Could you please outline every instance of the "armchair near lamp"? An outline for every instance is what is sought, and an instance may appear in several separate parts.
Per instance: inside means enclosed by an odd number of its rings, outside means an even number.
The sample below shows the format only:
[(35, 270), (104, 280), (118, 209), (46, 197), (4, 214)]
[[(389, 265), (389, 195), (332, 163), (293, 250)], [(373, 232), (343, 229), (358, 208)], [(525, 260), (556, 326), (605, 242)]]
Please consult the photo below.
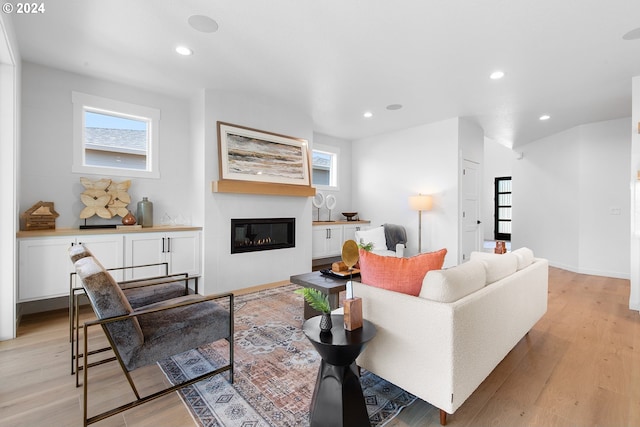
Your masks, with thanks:
[(371, 243), (372, 247), (371, 252), (378, 255), (389, 256), (394, 256), (400, 258), (404, 257), (404, 252), (407, 242), (406, 231), (404, 227), (400, 225), (390, 224), (385, 224), (379, 227), (375, 227), (364, 230), (359, 230), (355, 232), (355, 239), (358, 244), (365, 245)]

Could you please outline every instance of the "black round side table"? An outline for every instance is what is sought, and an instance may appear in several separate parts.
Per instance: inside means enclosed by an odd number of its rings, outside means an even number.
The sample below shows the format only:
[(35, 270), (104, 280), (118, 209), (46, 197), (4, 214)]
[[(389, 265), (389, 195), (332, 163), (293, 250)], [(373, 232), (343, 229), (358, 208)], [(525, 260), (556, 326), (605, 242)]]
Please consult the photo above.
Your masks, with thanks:
[(319, 326), (321, 316), (316, 316), (304, 322), (303, 331), (322, 358), (310, 407), (310, 427), (362, 427), (370, 425), (355, 360), (368, 343), (376, 335), (376, 327), (370, 322), (363, 319), (363, 327), (352, 331), (345, 331), (342, 315), (331, 315), (333, 327), (330, 333), (321, 333)]

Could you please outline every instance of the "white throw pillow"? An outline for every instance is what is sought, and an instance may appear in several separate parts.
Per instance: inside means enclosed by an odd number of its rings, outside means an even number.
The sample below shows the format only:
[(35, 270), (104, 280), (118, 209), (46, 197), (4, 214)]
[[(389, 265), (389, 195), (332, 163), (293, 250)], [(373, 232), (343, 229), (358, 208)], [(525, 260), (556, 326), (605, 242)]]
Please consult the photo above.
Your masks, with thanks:
[(472, 252), (469, 260), (478, 260), (484, 263), (486, 270), (486, 285), (493, 283), (516, 272), (518, 264), (518, 258), (512, 253), (499, 254), (482, 252)]
[(518, 271), (527, 267), (533, 263), (534, 259), (534, 255), (532, 250), (525, 247), (523, 247), (518, 249), (510, 252), (516, 256), (518, 260), (518, 264), (517, 269)]
[(423, 298), (435, 301), (449, 303), (455, 301), (484, 287), (486, 282), (486, 272), (484, 264), (480, 261), (469, 261), (457, 266), (442, 270), (434, 270), (428, 271), (423, 281), (422, 287), (419, 296)]
[(376, 251), (379, 250), (387, 250), (386, 239), (383, 226), (382, 226), (364, 230), (360, 230), (355, 232), (356, 243), (361, 244), (365, 244), (372, 243), (373, 245), (372, 250)]

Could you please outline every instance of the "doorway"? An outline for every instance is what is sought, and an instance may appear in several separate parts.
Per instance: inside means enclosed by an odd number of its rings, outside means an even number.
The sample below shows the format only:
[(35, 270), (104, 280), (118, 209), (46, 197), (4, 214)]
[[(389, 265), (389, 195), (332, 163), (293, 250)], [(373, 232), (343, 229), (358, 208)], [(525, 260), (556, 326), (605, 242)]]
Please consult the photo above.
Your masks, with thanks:
[(511, 241), (512, 204), (512, 182), (511, 177), (496, 177), (494, 187), (494, 236), (495, 240), (500, 240)]
[(461, 259), (458, 261), (465, 261), (469, 259), (471, 252), (480, 250), (480, 244), (481, 240), (480, 235), (480, 205), (479, 164), (465, 159), (463, 162), (461, 185), (461, 193), (462, 197), (461, 204), (462, 208), (461, 229)]

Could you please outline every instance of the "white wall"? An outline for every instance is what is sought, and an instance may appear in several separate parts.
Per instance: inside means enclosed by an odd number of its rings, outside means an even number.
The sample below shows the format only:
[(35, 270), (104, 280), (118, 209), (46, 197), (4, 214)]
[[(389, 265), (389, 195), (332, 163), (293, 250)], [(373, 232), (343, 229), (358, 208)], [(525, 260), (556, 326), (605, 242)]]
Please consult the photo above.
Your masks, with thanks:
[[(71, 92), (76, 91), (155, 108), (161, 110), (159, 152), (161, 179), (133, 178), (129, 193), (133, 199), (129, 209), (135, 210), (135, 204), (145, 195), (154, 203), (154, 222), (158, 224), (165, 212), (171, 215), (181, 214), (187, 218), (192, 217), (195, 207), (194, 203), (196, 191), (193, 186), (189, 107), (189, 101), (145, 91), (136, 88), (25, 62), (22, 69), (22, 128), (21, 149), (24, 154), (21, 161), (19, 207), (21, 213), (40, 200), (54, 202), (56, 211), (60, 214), (55, 224), (59, 228), (78, 227), (81, 223), (79, 214), (83, 207), (79, 197), (84, 188), (80, 183), (81, 175), (96, 180), (102, 176), (72, 173), (73, 127)], [(92, 216), (87, 223), (118, 222), (119, 217), (109, 221)], [(105, 176), (118, 182), (128, 178)]]
[(579, 198), (580, 223), (579, 240), (579, 266), (582, 273), (616, 277), (629, 278), (629, 260), (626, 255), (630, 237), (630, 210), (628, 176), (629, 178), (629, 166), (628, 162), (631, 143), (629, 136), (629, 118), (588, 124), (580, 127), (581, 136)]
[[(205, 145), (196, 150), (204, 154), (200, 160), (204, 166), (204, 175), (201, 179), (207, 184), (201, 196), (204, 200), (204, 294), (215, 293), (289, 279), (290, 275), (311, 271), (311, 198), (304, 197), (212, 193), (210, 183), (218, 178), (218, 147), (216, 122), (221, 121), (308, 140), (312, 144), (312, 120), (297, 109), (279, 104), (277, 100), (261, 98), (257, 95), (211, 90), (206, 90), (204, 96), (204, 141), (194, 141)], [(257, 218), (261, 217), (296, 217), (296, 246), (292, 248), (235, 254), (230, 254), (230, 218)]]
[(210, 183), (202, 178), (206, 176), (205, 169), (206, 164), (205, 159), (206, 135), (205, 98), (205, 91), (202, 90), (192, 97), (190, 109), (191, 153), (191, 159), (189, 172), (191, 176), (190, 180), (195, 190), (195, 195), (192, 202), (193, 208), (193, 215), (192, 220), (194, 224), (203, 225), (205, 222), (205, 198), (201, 196), (211, 190)]
[(631, 190), (631, 229), (633, 233), (630, 238), (630, 278), (631, 286), (629, 307), (635, 310), (640, 310), (640, 181), (637, 176), (640, 170), (640, 76), (633, 77), (632, 86), (632, 117), (630, 125), (631, 137), (631, 156), (629, 179)]
[[(513, 228), (512, 243), (513, 247), (529, 246), (536, 255), (549, 259), (551, 265), (576, 272), (624, 278), (629, 276), (629, 266), (627, 261), (629, 209), (628, 192), (628, 152), (629, 148), (628, 127), (629, 119), (621, 119), (579, 126), (518, 148), (523, 154), (523, 158), (513, 163)], [(611, 215), (611, 209), (620, 207), (620, 215)]]
[(458, 118), (458, 143), (461, 156), (462, 159), (471, 161), (477, 163), (482, 167), (484, 154), (484, 132), (478, 125), (465, 118)]
[(373, 226), (389, 223), (401, 224), (405, 226), (408, 236), (408, 254), (416, 254), (418, 243), (418, 212), (410, 210), (408, 203), (409, 196), (421, 193), (434, 195), (434, 210), (422, 214), (423, 226), (422, 247), (424, 252), (447, 248), (448, 252), (444, 265), (457, 265), (458, 247), (458, 220), (459, 214), (458, 181), (459, 148), (458, 143), (459, 119), (456, 118), (354, 141), (352, 150), (353, 162), (353, 210), (358, 211), (361, 219), (371, 220)]
[(20, 113), (20, 58), (11, 21), (4, 15), (0, 15), (0, 95), (0, 163), (0, 198), (2, 205), (0, 212), (0, 341), (14, 338), (16, 331), (16, 297), (15, 293), (16, 273), (16, 237), (18, 212), (17, 207), (18, 172), (19, 146), (18, 148)]
[(321, 221), (328, 220), (331, 213), (331, 220), (343, 220), (346, 218), (340, 213), (345, 212), (351, 212), (353, 208), (352, 191), (352, 146), (351, 142), (343, 139), (318, 133), (313, 133), (313, 150), (319, 145), (335, 149), (339, 151), (338, 162), (338, 190), (317, 189), (326, 196), (330, 194), (335, 196), (336, 200), (336, 206), (330, 213), (326, 206), (321, 207), (319, 211), (312, 204), (312, 217), (314, 221), (318, 219), (318, 212)]
[[(155, 223), (159, 222), (164, 213), (191, 218), (193, 225), (203, 226), (203, 288), (205, 293), (219, 292), (283, 280), (291, 275), (309, 271), (311, 267), (311, 203), (309, 197), (263, 196), (211, 193), (211, 182), (218, 179), (217, 120), (307, 139), (313, 143), (312, 122), (310, 118), (289, 107), (252, 95), (204, 90), (188, 101), (30, 63), (25, 63), (23, 71), (23, 131), (21, 147), (26, 154), (22, 162), (21, 174), (20, 211), (24, 211), (39, 200), (53, 201), (60, 216), (56, 224), (58, 228), (80, 226), (79, 212), (83, 208), (78, 195), (84, 190), (79, 181), (81, 174), (72, 174), (72, 114), (71, 91), (77, 91), (157, 108), (161, 111), (160, 132), (160, 179), (133, 178), (130, 192), (133, 206), (144, 195), (154, 202)], [(273, 217), (296, 217), (296, 248), (230, 255), (230, 217)], [(117, 181), (127, 178), (111, 177)]]
[(484, 148), (484, 166), (483, 181), (482, 185), (483, 189), (482, 219), (483, 231), (483, 238), (486, 240), (494, 240), (494, 181), (496, 177), (501, 177), (512, 176), (512, 166), (515, 154), (513, 150), (492, 140), (485, 139)]

